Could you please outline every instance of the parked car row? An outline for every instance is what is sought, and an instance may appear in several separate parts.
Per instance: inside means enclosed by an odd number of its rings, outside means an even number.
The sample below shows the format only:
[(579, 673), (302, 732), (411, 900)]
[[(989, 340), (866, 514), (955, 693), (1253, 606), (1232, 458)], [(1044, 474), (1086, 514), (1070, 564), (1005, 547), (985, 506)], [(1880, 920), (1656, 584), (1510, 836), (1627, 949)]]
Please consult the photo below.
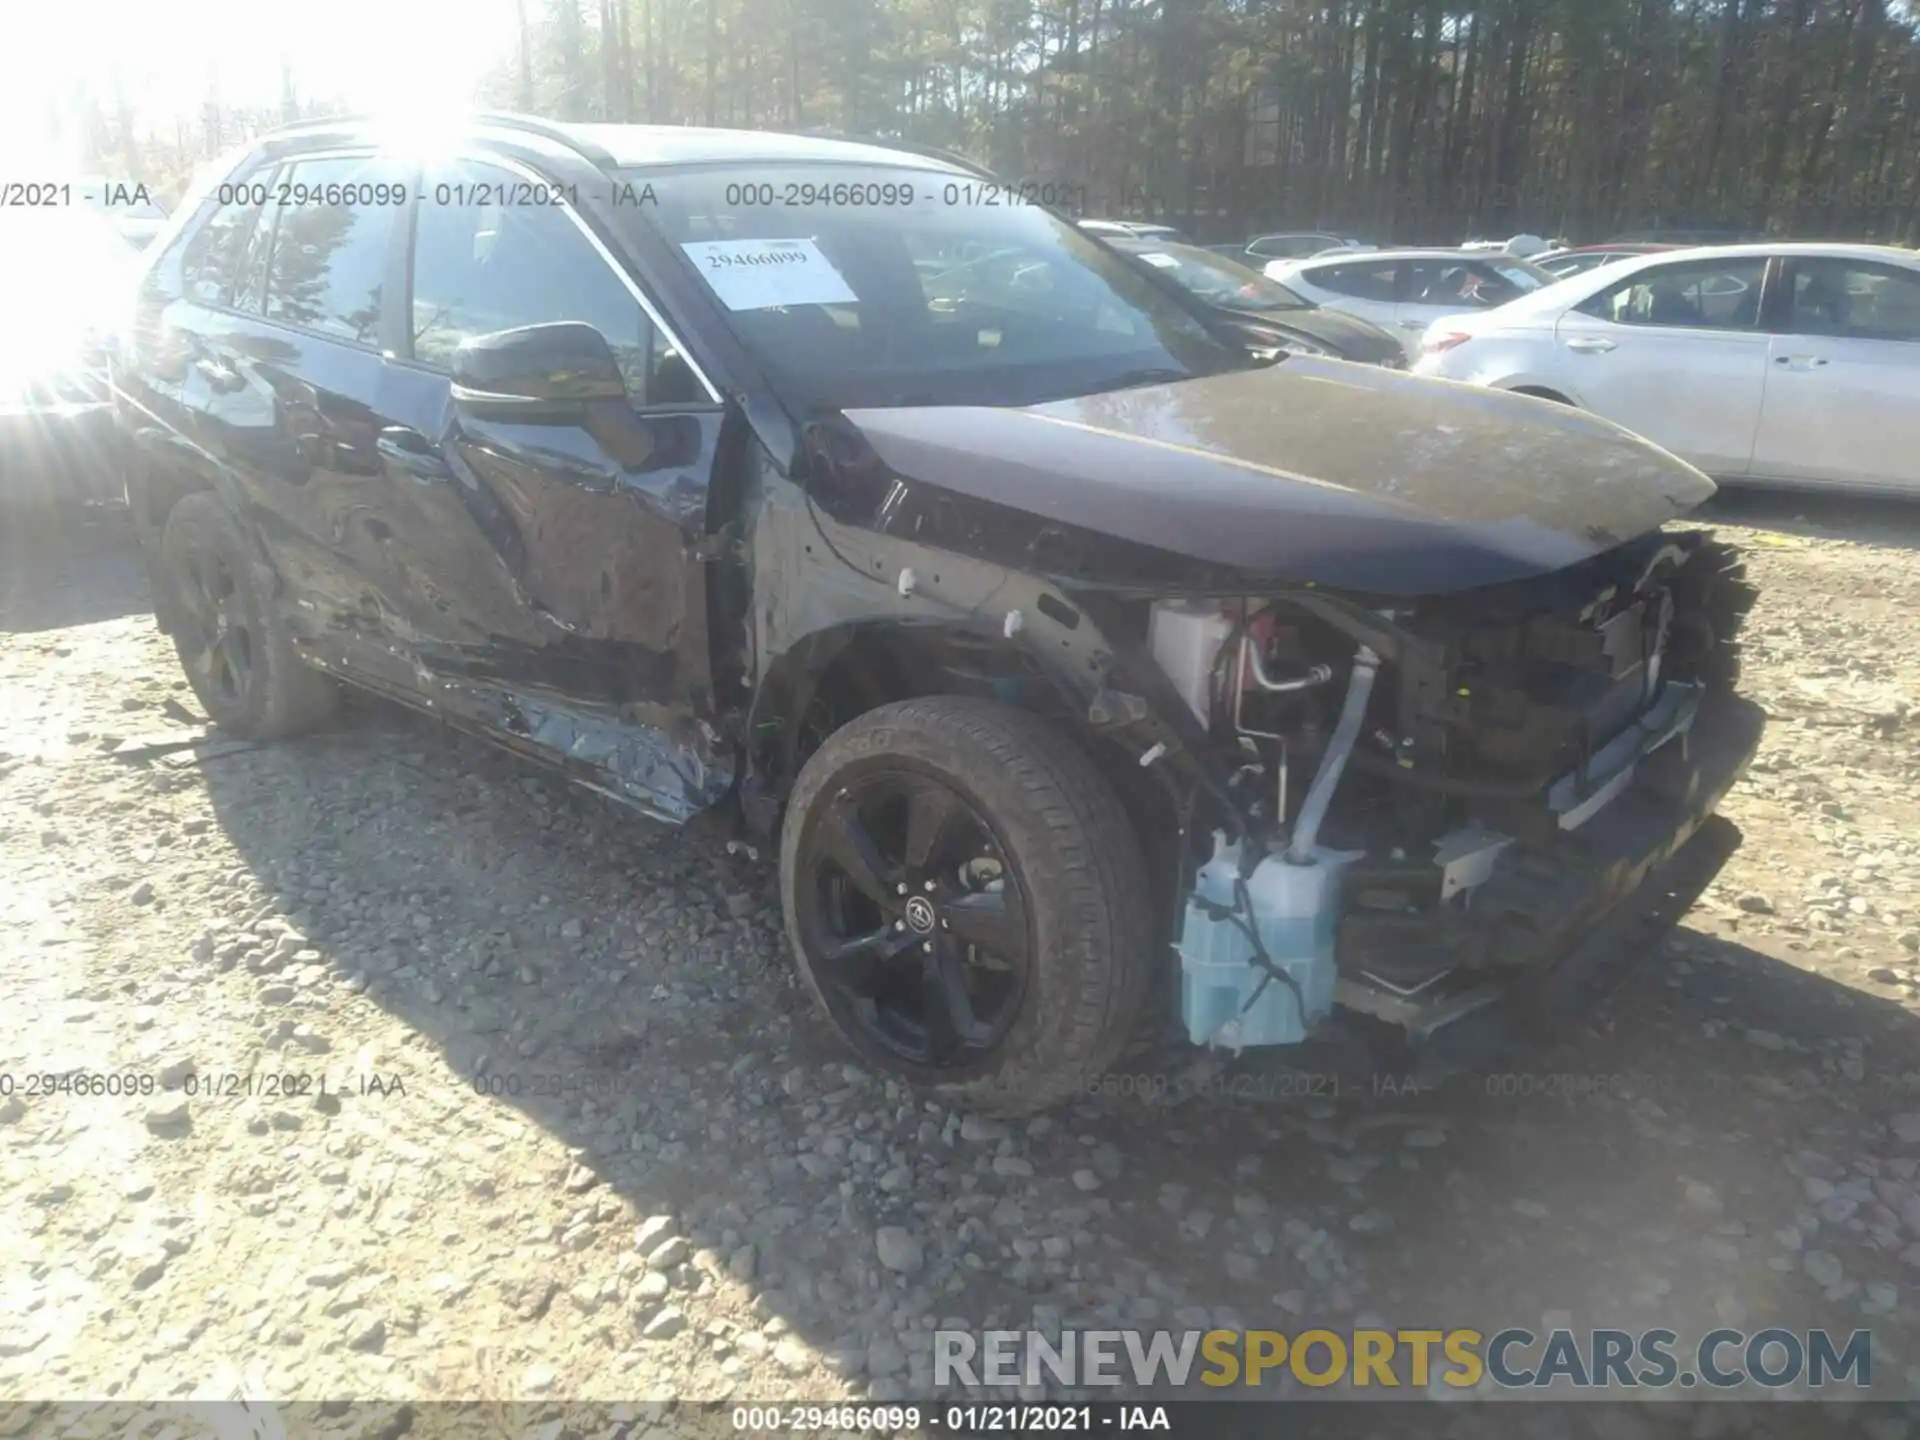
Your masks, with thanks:
[(1891, 246), (1780, 244), (1663, 251), (1605, 264), (1486, 312), (1442, 316), (1425, 331), (1416, 373), (1522, 393), (1594, 411), (1643, 435), (1719, 479), (1920, 490), (1920, 255)]
[[(1699, 248), (1655, 238), (1560, 248), (1527, 260), (1492, 242), (1454, 249), (1342, 250), (1265, 261), (1258, 277), (1224, 246), (1198, 247), (1135, 235), (1114, 243), (1218, 309), (1256, 350), (1277, 349), (1414, 368), (1416, 374), (1504, 389), (1583, 408), (1635, 430), (1721, 480), (1887, 489), (1920, 488), (1920, 254), (1895, 247), (1787, 244)], [(1300, 250), (1336, 236), (1263, 237), (1253, 245), (1297, 241)]]
[(1284, 232), (1256, 236), (1243, 243), (1207, 247), (1251, 265), (1261, 265), (1276, 260), (1304, 258), (1329, 252), (1370, 250), (1376, 247), (1358, 239), (1325, 232)]
[(1408, 359), (1397, 337), (1366, 320), (1322, 306), (1251, 269), (1217, 253), (1195, 246), (1132, 238), (1116, 239), (1111, 243), (1207, 304), (1256, 356), (1280, 350), (1404, 368)]
[[(1333, 233), (1332, 232), (1279, 232), (1257, 235), (1244, 241), (1208, 244), (1203, 248), (1243, 264), (1256, 267), (1277, 259), (1303, 258), (1330, 251), (1373, 249), (1367, 242)], [(1147, 222), (1089, 218), (1076, 221), (1082, 230), (1109, 238), (1125, 236), (1193, 243), (1184, 233), (1169, 225)]]
[(1265, 267), (1266, 276), (1317, 304), (1354, 315), (1396, 334), (1409, 361), (1419, 354), (1419, 338), (1434, 320), (1471, 306), (1492, 308), (1553, 283), (1553, 276), (1525, 261), (1499, 253), (1438, 249), (1411, 249), (1317, 256), (1309, 260), (1275, 261)]
[(1190, 243), (1189, 238), (1175, 227), (1157, 223), (1093, 219), (1083, 219), (1076, 222), (1080, 230), (1109, 239), (1125, 238), (1167, 240), (1182, 243)]
[(1563, 248), (1534, 257), (1533, 264), (1562, 280), (1616, 260), (1663, 252), (1681, 247), (1663, 244), (1617, 242), (1607, 244)]

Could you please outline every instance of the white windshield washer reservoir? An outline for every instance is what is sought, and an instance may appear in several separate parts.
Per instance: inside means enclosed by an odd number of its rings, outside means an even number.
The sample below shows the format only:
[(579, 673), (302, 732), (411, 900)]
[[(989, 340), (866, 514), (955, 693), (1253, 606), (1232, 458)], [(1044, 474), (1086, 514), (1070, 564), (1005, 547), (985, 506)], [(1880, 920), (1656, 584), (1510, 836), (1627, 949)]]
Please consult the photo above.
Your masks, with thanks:
[[(1289, 863), (1281, 853), (1267, 855), (1239, 890), (1241, 845), (1216, 832), (1214, 857), (1200, 869), (1184, 917), (1180, 940), (1182, 1017), (1191, 1043), (1230, 1049), (1300, 1043), (1331, 1013), (1337, 977), (1334, 949), (1341, 871), (1364, 852), (1339, 852), (1316, 847), (1312, 864)], [(1260, 961), (1252, 936), (1257, 935), (1272, 971)]]

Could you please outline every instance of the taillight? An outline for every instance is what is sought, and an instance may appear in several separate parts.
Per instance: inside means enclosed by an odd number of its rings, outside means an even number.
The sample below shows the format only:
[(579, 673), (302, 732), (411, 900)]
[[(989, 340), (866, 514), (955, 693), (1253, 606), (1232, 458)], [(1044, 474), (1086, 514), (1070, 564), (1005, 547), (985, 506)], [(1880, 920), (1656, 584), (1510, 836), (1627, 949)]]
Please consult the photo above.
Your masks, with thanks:
[(1449, 351), (1467, 342), (1472, 338), (1471, 334), (1460, 332), (1450, 332), (1442, 335), (1425, 337), (1422, 342), (1422, 352), (1426, 354), (1437, 354)]

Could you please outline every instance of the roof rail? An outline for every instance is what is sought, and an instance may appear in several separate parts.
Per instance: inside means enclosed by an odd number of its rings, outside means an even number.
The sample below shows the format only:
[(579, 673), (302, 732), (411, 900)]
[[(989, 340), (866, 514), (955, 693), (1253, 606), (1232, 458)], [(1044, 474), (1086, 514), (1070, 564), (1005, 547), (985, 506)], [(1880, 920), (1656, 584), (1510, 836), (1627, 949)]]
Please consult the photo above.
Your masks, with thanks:
[(476, 112), (473, 118), (477, 125), (524, 131), (565, 146), (601, 168), (610, 169), (617, 164), (613, 155), (602, 147), (585, 140), (563, 123), (512, 112), (487, 112)]
[[(596, 165), (610, 169), (615, 163), (613, 156), (603, 148), (584, 140), (562, 123), (510, 112), (480, 111), (469, 117), (475, 127), (519, 131), (539, 136), (565, 146)], [(267, 144), (334, 132), (349, 132), (381, 124), (383, 117), (362, 111), (298, 121), (261, 133), (257, 141)]]
[(998, 179), (997, 173), (988, 166), (961, 153), (944, 147), (924, 146), (912, 143), (894, 142), (894, 147), (928, 158), (942, 160), (960, 167), (973, 174), (985, 179)]
[(365, 112), (349, 112), (311, 117), (282, 124), (262, 133), (262, 139), (285, 134), (295, 134), (310, 130), (340, 127), (372, 123), (375, 117)]
[(284, 143), (315, 136), (333, 133), (347, 134), (362, 130), (372, 122), (372, 117), (363, 113), (350, 113), (308, 119), (289, 123), (262, 132), (251, 141), (271, 152), (284, 148)]
[(998, 178), (989, 167), (963, 154), (947, 148), (920, 144), (914, 142), (874, 140), (866, 142), (953, 164), (981, 178), (992, 179)]
[(960, 153), (950, 149), (903, 140), (872, 136), (846, 134), (831, 127), (817, 127), (800, 133), (812, 138), (832, 139), (899, 151), (945, 162), (985, 179), (999, 179), (990, 168)]

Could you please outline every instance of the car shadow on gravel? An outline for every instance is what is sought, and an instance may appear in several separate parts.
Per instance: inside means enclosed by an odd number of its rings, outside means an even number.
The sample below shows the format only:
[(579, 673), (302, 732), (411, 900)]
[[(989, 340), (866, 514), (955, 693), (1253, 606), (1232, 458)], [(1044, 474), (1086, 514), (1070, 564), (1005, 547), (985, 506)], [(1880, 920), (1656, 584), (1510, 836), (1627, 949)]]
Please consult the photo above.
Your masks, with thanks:
[(1843, 540), (1878, 547), (1920, 551), (1920, 497), (1838, 494), (1754, 487), (1723, 487), (1697, 514), (1697, 518), (1708, 523), (1718, 522), (1813, 539)]
[[(416, 1144), (440, 1134), (448, 1192), (489, 1198), (523, 1165), (512, 1149), (476, 1161), (455, 1143), (509, 1106), (569, 1152), (537, 1192), (519, 1191), (497, 1213), (515, 1235), (549, 1217), (560, 1245), (525, 1280), (498, 1276), (503, 1315), (522, 1323), (575, 1324), (558, 1292), (603, 1275), (639, 1218), (664, 1213), (707, 1258), (705, 1280), (664, 1297), (698, 1317), (736, 1283), (754, 1292), (752, 1325), (774, 1319), (848, 1374), (871, 1370), (880, 1399), (929, 1393), (926, 1330), (941, 1316), (972, 1329), (1060, 1325), (1462, 1325), (1619, 1324), (1677, 1329), (1894, 1325), (1862, 1318), (1863, 1283), (1898, 1269), (1898, 1208), (1913, 1176), (1879, 1168), (1889, 1113), (1912, 1104), (1913, 1016), (1728, 937), (1683, 925), (1581, 1023), (1499, 1070), (1422, 1089), (1410, 1073), (1303, 1070), (1271, 1056), (1216, 1070), (1194, 1052), (1132, 1055), (1085, 1100), (1035, 1122), (959, 1121), (854, 1068), (811, 1011), (786, 959), (773, 877), (708, 836), (671, 833), (427, 722), (368, 701), (329, 734), (208, 762), (203, 773), (221, 824), (255, 878), (326, 966), (268, 1040), (298, 1054), (295, 1018), (321, 1036), (337, 1069), (359, 1044), (342, 987), (368, 995), (436, 1052), (441, 1094), (343, 1103), (417, 1107)], [(307, 964), (239, 958), (268, 987)], [(633, 1342), (662, 1302), (621, 1299)], [(590, 1212), (609, 1193), (624, 1202), (619, 1222)], [(913, 1243), (875, 1247), (880, 1228), (898, 1226)]]
[(0, 506), (0, 633), (30, 633), (106, 621), (151, 610), (144, 569), (133, 538), (130, 519), (125, 509), (102, 507), (64, 511)]

